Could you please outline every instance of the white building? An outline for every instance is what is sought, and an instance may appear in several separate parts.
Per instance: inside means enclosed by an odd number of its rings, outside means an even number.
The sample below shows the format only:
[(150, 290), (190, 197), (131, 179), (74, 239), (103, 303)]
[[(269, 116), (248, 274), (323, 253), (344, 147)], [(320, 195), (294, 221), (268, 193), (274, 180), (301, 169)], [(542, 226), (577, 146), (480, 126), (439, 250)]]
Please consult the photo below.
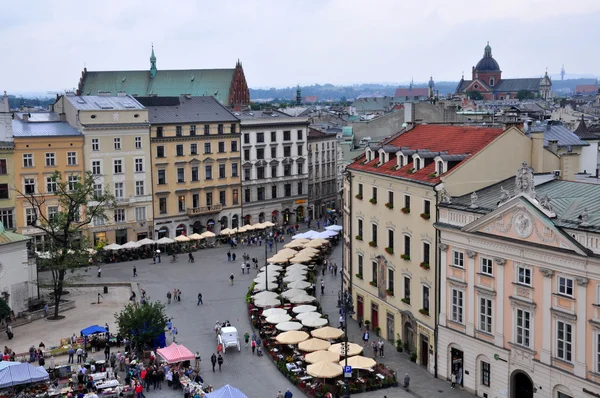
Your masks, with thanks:
[(340, 189), (340, 184), (338, 164), (340, 154), (339, 143), (336, 133), (328, 133), (311, 127), (308, 136), (308, 151), (309, 169), (308, 174), (309, 186), (308, 190), (309, 198), (309, 210), (308, 214), (311, 219), (317, 220), (325, 216), (328, 210), (332, 210), (337, 208), (338, 196)]
[(243, 159), (242, 160), (242, 200), (243, 224), (251, 224), (267, 221), (282, 225), (301, 223), (305, 219), (308, 195), (307, 188), (307, 176), (308, 172), (307, 149), (308, 118), (303, 117), (292, 117), (278, 111), (264, 111), (234, 113), (241, 121)]

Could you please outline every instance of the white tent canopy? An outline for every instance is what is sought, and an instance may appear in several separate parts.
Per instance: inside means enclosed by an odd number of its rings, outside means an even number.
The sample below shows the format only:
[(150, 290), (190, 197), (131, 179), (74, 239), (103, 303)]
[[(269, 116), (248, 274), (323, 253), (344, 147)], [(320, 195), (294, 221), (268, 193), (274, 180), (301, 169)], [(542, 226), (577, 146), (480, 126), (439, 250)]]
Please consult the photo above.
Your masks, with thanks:
[(121, 249), (134, 249), (139, 247), (139, 245), (138, 243), (133, 241), (129, 241), (121, 246)]
[(154, 242), (153, 240), (148, 238), (145, 238), (137, 242), (138, 246), (153, 245), (155, 244), (155, 240)]
[(122, 247), (121, 246), (115, 243), (113, 243), (104, 247), (105, 250), (109, 250), (114, 251), (118, 250)]
[(162, 237), (164, 238), (160, 238), (157, 242), (159, 244), (170, 244), (175, 242), (176, 241), (172, 239), (167, 237)]
[(331, 225), (324, 228), (327, 230), (333, 231), (337, 231), (338, 232), (343, 230), (343, 227), (340, 225)]

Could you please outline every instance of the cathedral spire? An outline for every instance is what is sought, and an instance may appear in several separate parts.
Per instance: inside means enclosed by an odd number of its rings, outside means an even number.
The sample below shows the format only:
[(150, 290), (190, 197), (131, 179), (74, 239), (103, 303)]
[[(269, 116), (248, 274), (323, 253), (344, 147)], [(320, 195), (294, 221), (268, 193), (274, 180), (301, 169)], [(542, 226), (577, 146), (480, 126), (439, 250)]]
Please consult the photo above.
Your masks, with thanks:
[(156, 61), (156, 57), (154, 52), (153, 43), (152, 45), (152, 49), (150, 59), (151, 64), (150, 71), (150, 76), (151, 78), (155, 77), (157, 72)]
[(490, 45), (489, 46), (489, 41), (488, 41), (486, 46), (484, 50), (484, 57), (492, 57), (492, 49)]

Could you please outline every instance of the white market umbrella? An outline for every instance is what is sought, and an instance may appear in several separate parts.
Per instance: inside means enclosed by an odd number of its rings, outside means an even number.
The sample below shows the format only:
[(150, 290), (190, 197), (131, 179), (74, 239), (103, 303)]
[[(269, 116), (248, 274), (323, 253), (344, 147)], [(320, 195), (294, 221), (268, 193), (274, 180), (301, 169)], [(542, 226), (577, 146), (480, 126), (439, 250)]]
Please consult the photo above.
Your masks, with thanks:
[(306, 294), (307, 293), (303, 290), (299, 289), (290, 289), (283, 292), (282, 295), (285, 298), (290, 298), (295, 296), (302, 295)]
[(228, 228), (226, 228), (220, 231), (220, 235), (230, 235), (235, 234), (235, 230)]
[(268, 286), (268, 290), (271, 291), (275, 290), (278, 288), (278, 284), (273, 282), (269, 282), (267, 287), (265, 283), (257, 283), (254, 288), (254, 292), (266, 291)]
[(266, 221), (261, 224), (265, 227), (271, 227), (275, 226), (274, 222)]
[(306, 275), (294, 274), (293, 275), (287, 276), (283, 278), (283, 281), (286, 282), (305, 281), (306, 281)]
[(262, 314), (263, 317), (269, 317), (269, 316), (282, 314), (285, 315), (287, 314), (287, 310), (286, 310), (282, 308), (271, 308), (263, 311)]
[(155, 241), (151, 239), (147, 238), (145, 238), (137, 242), (138, 246), (154, 245), (155, 243)]
[(315, 337), (328, 340), (331, 339), (336, 339), (340, 338), (344, 335), (344, 331), (340, 329), (327, 326), (311, 331), (311, 336)]
[(157, 242), (159, 244), (170, 244), (175, 242), (176, 241), (172, 239), (167, 237), (162, 237), (164, 238), (160, 238)]
[(298, 348), (299, 350), (307, 352), (312, 352), (322, 350), (326, 350), (332, 345), (328, 341), (316, 338), (312, 338), (299, 343)]
[(340, 356), (338, 354), (328, 351), (321, 350), (306, 354), (304, 358), (305, 361), (310, 364), (324, 361), (335, 362), (339, 361)]
[(328, 324), (328, 320), (324, 318), (308, 317), (310, 318), (304, 319), (302, 321), (302, 325), (309, 327), (315, 328), (322, 327)]
[(190, 240), (190, 238), (184, 235), (180, 235), (176, 237), (173, 239), (177, 242), (189, 242)]
[(359, 345), (355, 343), (347, 343), (347, 349), (344, 343), (338, 343), (332, 345), (328, 350), (332, 352), (336, 353), (343, 357), (344, 356), (352, 356), (360, 354), (363, 350), (363, 346)]
[(307, 269), (308, 267), (307, 265), (303, 264), (293, 264), (287, 267), (286, 266), (286, 271), (288, 272), (296, 270), (298, 270), (302, 271)]
[(307, 294), (303, 294), (301, 295), (300, 295), (289, 298), (290, 303), (310, 303), (316, 301), (316, 297)]
[[(354, 369), (371, 369), (377, 365), (376, 361), (371, 358), (358, 355), (359, 356), (352, 356), (347, 359), (347, 365), (352, 367), (354, 371)], [(346, 361), (345, 359), (338, 364), (345, 366)], [(311, 339), (306, 341), (313, 340)]]
[(114, 251), (121, 249), (121, 245), (116, 244), (115, 242), (104, 247), (105, 250), (109, 250)]
[(308, 282), (304, 281), (295, 281), (287, 284), (287, 287), (290, 289), (305, 289), (311, 286), (312, 285)]
[(303, 313), (297, 314), (296, 317), (297, 320), (302, 321), (305, 319), (314, 318), (320, 318), (322, 315), (320, 313), (316, 312), (305, 312)]
[(121, 249), (134, 249), (139, 247), (139, 245), (138, 243), (133, 241), (129, 241), (121, 246)]
[(273, 307), (277, 306), (281, 304), (280, 300), (273, 298), (264, 298), (260, 299), (254, 300), (254, 304), (258, 307), (264, 308), (265, 307)]
[(206, 231), (199, 235), (203, 238), (212, 238), (216, 236), (216, 234), (210, 231)]
[(258, 276), (252, 280), (258, 284), (263, 284), (267, 281), (270, 283), (276, 283), (276, 275), (272, 275), (270, 274), (268, 275), (264, 273), (259, 273)]
[(273, 264), (269, 264), (269, 265), (261, 267), (260, 270), (262, 272), (266, 271), (265, 270), (265, 269), (269, 271), (267, 272), (279, 272), (283, 270), (283, 267)]
[(277, 293), (268, 291), (262, 291), (252, 296), (253, 299), (258, 300), (262, 299), (269, 298), (277, 299), (279, 295)]
[(253, 225), (253, 226), (255, 230), (262, 229), (266, 228), (263, 223), (257, 223)]
[(332, 225), (325, 228), (327, 230), (333, 231), (337, 231), (338, 232), (343, 230), (343, 227), (339, 225)]
[(308, 374), (316, 378), (331, 379), (340, 376), (343, 372), (343, 368), (339, 364), (331, 362), (323, 361), (308, 365), (306, 370)]
[(287, 270), (285, 276), (295, 276), (297, 275), (302, 276), (306, 276), (306, 275), (308, 272), (308, 270), (292, 269), (294, 270)]
[(188, 236), (191, 240), (200, 240), (204, 238), (200, 235), (201, 234), (196, 233), (194, 233)]
[(276, 341), (282, 344), (297, 344), (309, 338), (309, 334), (303, 331), (291, 331), (285, 332), (280, 334), (276, 336)]
[(297, 314), (308, 312), (313, 312), (317, 310), (317, 307), (313, 305), (301, 305), (293, 308), (292, 311)]
[(319, 233), (315, 238), (326, 239), (331, 238), (338, 235), (339, 233), (339, 232), (328, 230), (327, 230)]
[(273, 324), (278, 324), (286, 322), (288, 322), (292, 319), (290, 315), (284, 314), (275, 314), (277, 315), (272, 315), (266, 318), (266, 322)]
[(302, 324), (298, 322), (283, 322), (276, 325), (277, 329), (284, 332), (289, 331), (296, 331), (301, 329), (302, 328)]

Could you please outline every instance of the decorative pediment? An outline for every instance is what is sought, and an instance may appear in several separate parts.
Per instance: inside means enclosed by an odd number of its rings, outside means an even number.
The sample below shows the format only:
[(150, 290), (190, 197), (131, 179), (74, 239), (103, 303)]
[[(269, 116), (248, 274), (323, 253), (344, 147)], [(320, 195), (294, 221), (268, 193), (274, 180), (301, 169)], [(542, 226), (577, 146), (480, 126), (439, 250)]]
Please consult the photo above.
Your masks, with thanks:
[(266, 166), (267, 164), (267, 162), (263, 159), (256, 161), (256, 166), (261, 167)]
[(269, 163), (269, 165), (274, 166), (278, 165), (279, 163), (279, 161), (275, 159), (271, 160)]
[(552, 220), (535, 204), (531, 202), (528, 196), (519, 195), (492, 212), (463, 227), (463, 231), (473, 233), (481, 233), (493, 235), (527, 244), (540, 245), (570, 250), (583, 255), (587, 255), (586, 250), (580, 244), (554, 224)]
[(193, 159), (189, 160), (189, 163), (192, 164), (198, 164), (202, 162), (200, 160), (196, 158), (191, 158)]
[(305, 158), (301, 157), (298, 157), (296, 160), (297, 163), (303, 163), (305, 162)]
[(247, 161), (243, 163), (242, 166), (242, 167), (246, 168), (250, 168), (254, 165), (249, 161)]
[(286, 158), (281, 162), (285, 165), (294, 163), (292, 162), (294, 161), (290, 158)]
[(208, 157), (204, 159), (204, 162), (207, 163), (214, 163), (215, 161), (216, 160), (210, 157)]

